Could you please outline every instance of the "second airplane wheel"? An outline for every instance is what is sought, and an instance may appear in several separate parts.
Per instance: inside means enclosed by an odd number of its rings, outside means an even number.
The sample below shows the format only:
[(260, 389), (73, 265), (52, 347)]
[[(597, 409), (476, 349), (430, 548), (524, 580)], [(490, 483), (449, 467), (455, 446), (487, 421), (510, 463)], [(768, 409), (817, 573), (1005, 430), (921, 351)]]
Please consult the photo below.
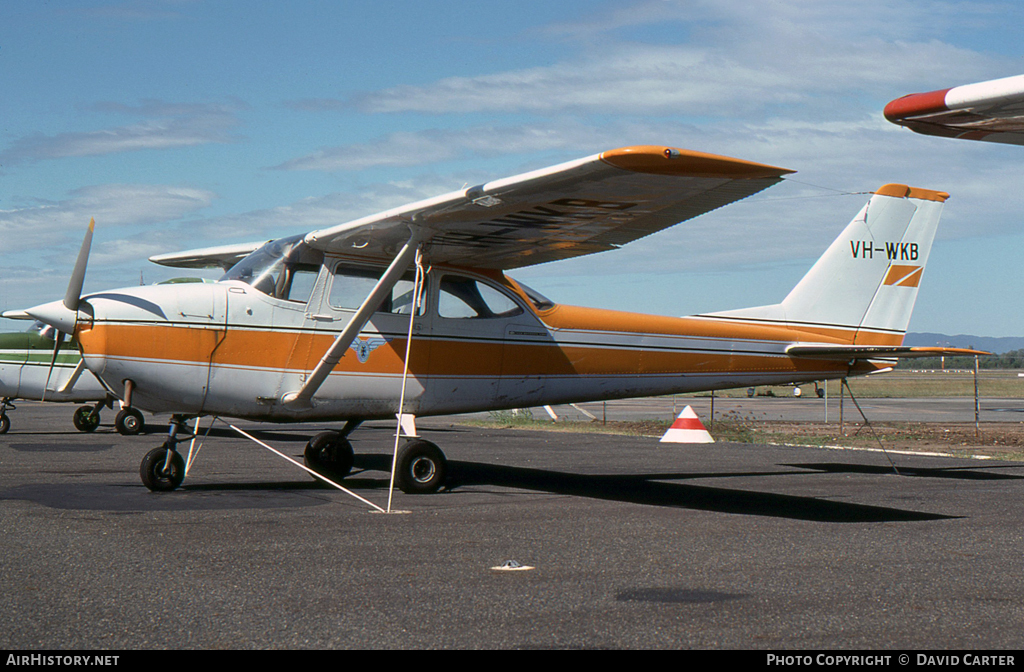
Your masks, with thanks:
[(99, 412), (91, 406), (86, 405), (78, 408), (73, 415), (73, 424), (79, 431), (86, 432), (92, 432), (99, 426), (100, 422)]
[(354, 460), (354, 452), (350, 442), (337, 432), (327, 431), (316, 435), (308, 442), (304, 454), (304, 461), (306, 467), (332, 480), (339, 480), (345, 478), (351, 470)]
[(425, 494), (437, 492), (445, 483), (447, 471), (447, 461), (442, 451), (434, 443), (421, 439), (414, 439), (405, 444), (398, 454), (396, 477), (397, 484), (402, 491), (408, 494)]
[(138, 410), (131, 408), (126, 408), (118, 412), (114, 422), (116, 430), (123, 435), (137, 435), (143, 431), (145, 424), (142, 414)]
[(9, 418), (6, 414), (0, 414), (0, 434), (6, 433), (9, 429), (11, 424)]

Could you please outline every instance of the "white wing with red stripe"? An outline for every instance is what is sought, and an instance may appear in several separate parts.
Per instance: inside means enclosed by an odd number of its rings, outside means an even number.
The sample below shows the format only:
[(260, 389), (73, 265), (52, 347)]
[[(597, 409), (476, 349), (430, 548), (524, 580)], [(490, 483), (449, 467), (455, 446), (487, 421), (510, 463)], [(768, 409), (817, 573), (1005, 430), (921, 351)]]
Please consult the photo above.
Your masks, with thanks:
[(885, 107), (884, 114), (888, 120), (922, 134), (1012, 144), (1024, 145), (1024, 75), (1010, 77), (923, 93), (910, 94), (892, 101)]

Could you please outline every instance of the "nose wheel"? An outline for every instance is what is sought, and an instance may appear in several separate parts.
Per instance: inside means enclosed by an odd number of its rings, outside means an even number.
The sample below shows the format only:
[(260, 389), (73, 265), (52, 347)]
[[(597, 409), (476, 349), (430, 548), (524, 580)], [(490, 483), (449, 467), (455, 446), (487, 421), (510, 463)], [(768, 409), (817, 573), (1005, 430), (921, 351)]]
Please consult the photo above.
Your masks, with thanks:
[(76, 429), (82, 432), (92, 432), (100, 425), (100, 417), (99, 406), (93, 406), (85, 405), (77, 408), (73, 415), (73, 423)]
[(116, 415), (114, 423), (115, 428), (121, 435), (132, 436), (141, 433), (145, 427), (144, 418), (139, 410), (132, 408), (124, 408)]
[(184, 460), (177, 451), (167, 447), (167, 443), (147, 453), (140, 466), (140, 474), (143, 484), (152, 491), (159, 492), (171, 491), (177, 488), (183, 481), (185, 472)]
[[(171, 418), (167, 440), (160, 446), (147, 453), (140, 465), (140, 476), (143, 483), (149, 490), (157, 492), (164, 492), (176, 489), (183, 481), (185, 474), (185, 464), (183, 459), (177, 451), (178, 435), (185, 427), (185, 417), (176, 415)], [(191, 434), (185, 438), (192, 438)]]
[(4, 398), (0, 399), (0, 434), (4, 434), (9, 430), (11, 423), (9, 418), (6, 413), (9, 410), (14, 410), (15, 408), (14, 404), (10, 403), (10, 398)]

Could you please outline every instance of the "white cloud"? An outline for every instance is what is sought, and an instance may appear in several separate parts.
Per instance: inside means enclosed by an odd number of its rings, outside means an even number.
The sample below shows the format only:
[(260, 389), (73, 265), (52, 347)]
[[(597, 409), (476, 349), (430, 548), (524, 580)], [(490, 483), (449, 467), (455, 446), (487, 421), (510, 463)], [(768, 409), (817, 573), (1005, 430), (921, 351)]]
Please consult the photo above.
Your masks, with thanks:
[(280, 170), (354, 171), (377, 167), (422, 165), (470, 157), (490, 157), (504, 155), (601, 146), (601, 140), (614, 134), (607, 129), (600, 129), (574, 121), (560, 121), (504, 126), (487, 125), (454, 130), (432, 129), (416, 132), (397, 132), (369, 142), (323, 149), (313, 154), (290, 160), (275, 167)]
[[(830, 109), (837, 110), (859, 95), (878, 95), (916, 85), (940, 72), (949, 81), (969, 80), (994, 71), (1003, 61), (938, 39), (935, 34), (936, 15), (948, 22), (956, 6), (942, 5), (937, 11), (921, 3), (904, 2), (894, 9), (887, 3), (715, 3), (647, 2), (574, 26), (551, 27), (551, 32), (591, 36), (579, 55), (555, 64), (468, 77), (448, 77), (424, 86), (405, 85), (353, 96), (347, 103), (366, 113), (416, 112), (437, 114), (482, 112), (583, 113), (642, 115), (682, 115), (736, 118), (746, 114), (762, 114), (780, 106), (798, 104), (808, 116)], [(640, 43), (614, 37), (615, 28), (652, 24), (661, 21), (673, 22), (680, 27), (679, 39), (669, 44)], [(970, 18), (971, 12), (960, 6), (960, 12)]]
[(171, 104), (158, 101), (145, 101), (137, 106), (109, 103), (96, 106), (96, 110), (145, 117), (145, 122), (94, 131), (57, 133), (53, 135), (37, 134), (19, 138), (0, 154), (0, 164), (13, 164), (69, 157), (95, 156), (132, 151), (187, 147), (210, 143), (222, 143), (231, 141), (229, 130), (239, 124), (232, 107), (221, 105), (194, 105)]
[(153, 224), (171, 221), (209, 206), (215, 197), (213, 192), (194, 188), (159, 185), (108, 184), (80, 188), (72, 192), (66, 200), (0, 211), (0, 235), (4, 240), (4, 255), (30, 249), (44, 249), (63, 243), (68, 231), (83, 231), (90, 218), (95, 218), (98, 226), (102, 228)]

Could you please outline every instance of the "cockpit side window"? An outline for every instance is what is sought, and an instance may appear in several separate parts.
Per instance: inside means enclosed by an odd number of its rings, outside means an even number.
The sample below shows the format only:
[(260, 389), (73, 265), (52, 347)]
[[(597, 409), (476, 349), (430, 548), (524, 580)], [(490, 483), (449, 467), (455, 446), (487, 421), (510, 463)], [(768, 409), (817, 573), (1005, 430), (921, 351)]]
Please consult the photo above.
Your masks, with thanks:
[[(328, 298), (330, 305), (336, 308), (352, 310), (357, 310), (372, 290), (384, 272), (380, 269), (375, 269), (353, 266), (343, 263), (336, 267)], [(377, 312), (409, 315), (412, 309), (414, 282), (414, 276), (412, 272), (404, 275), (395, 285), (382, 302)], [(421, 301), (419, 315), (423, 314), (425, 301)]]
[(442, 318), (457, 319), (483, 319), (515, 316), (524, 312), (522, 307), (506, 294), (498, 289), (475, 279), (456, 275), (445, 275), (441, 280), (438, 304), (438, 313)]

